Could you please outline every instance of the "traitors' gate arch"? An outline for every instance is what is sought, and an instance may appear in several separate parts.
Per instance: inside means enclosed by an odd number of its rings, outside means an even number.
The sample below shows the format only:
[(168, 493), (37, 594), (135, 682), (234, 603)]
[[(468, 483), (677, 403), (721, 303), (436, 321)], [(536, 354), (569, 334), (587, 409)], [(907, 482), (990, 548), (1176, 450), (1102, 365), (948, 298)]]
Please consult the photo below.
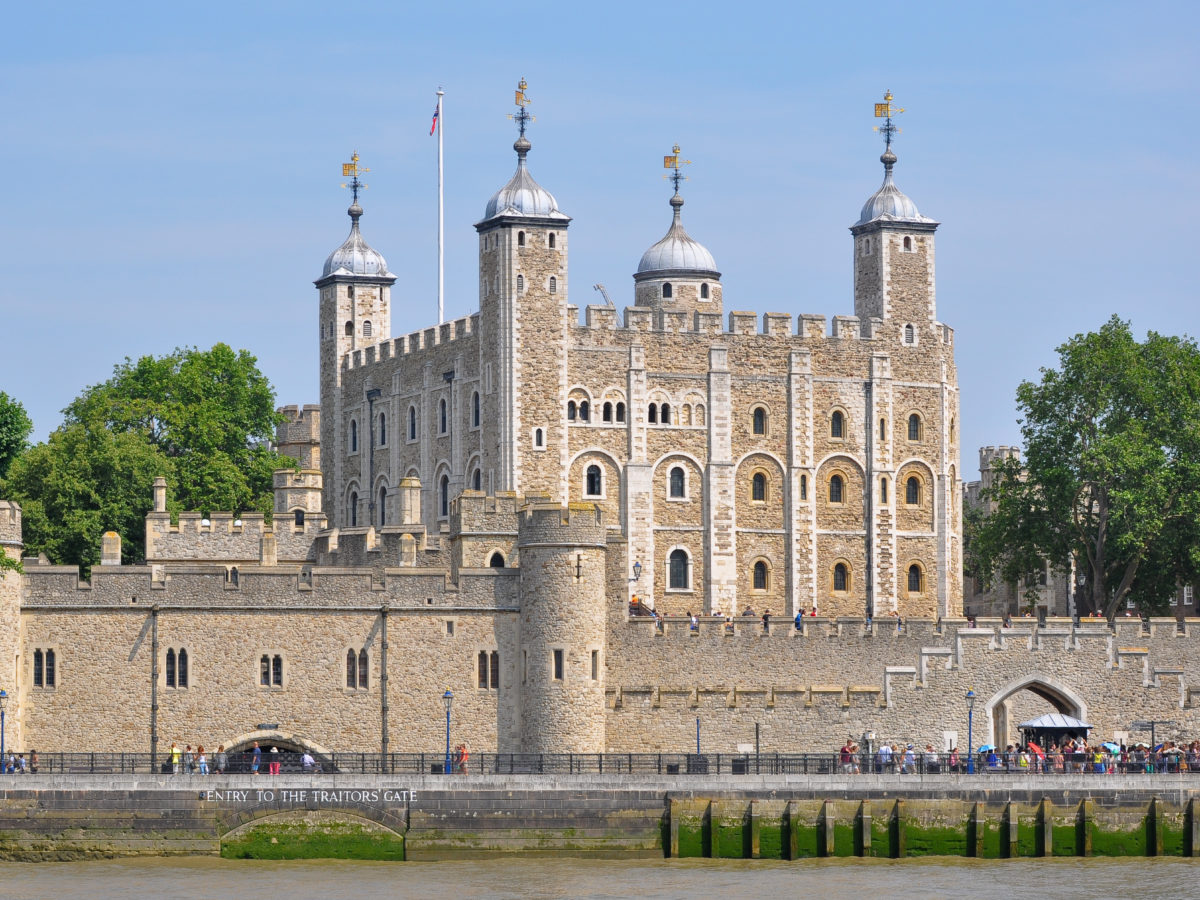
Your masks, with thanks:
[(1028, 691), (1040, 697), (1049, 703), (1060, 713), (1082, 720), (1087, 722), (1087, 703), (1076, 692), (1058, 679), (1042, 674), (1030, 674), (1010, 681), (992, 694), (984, 706), (988, 730), (987, 743), (1003, 745), (1012, 727), (1018, 724), (1009, 722), (1009, 699), (1022, 691)]

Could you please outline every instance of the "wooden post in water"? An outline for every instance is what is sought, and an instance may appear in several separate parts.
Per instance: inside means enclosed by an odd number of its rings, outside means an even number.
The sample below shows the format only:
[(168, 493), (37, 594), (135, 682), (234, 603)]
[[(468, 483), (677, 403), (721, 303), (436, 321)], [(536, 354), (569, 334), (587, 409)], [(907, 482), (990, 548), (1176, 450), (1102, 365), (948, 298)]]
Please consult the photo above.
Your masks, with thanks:
[(821, 857), (835, 857), (835, 812), (832, 800), (826, 799), (822, 804), (820, 821), (819, 850)]
[(719, 816), (716, 809), (716, 800), (711, 800), (708, 805), (707, 816), (709, 820), (709, 842), (708, 853), (709, 857), (715, 859), (720, 858), (719, 833)]
[(667, 852), (668, 858), (678, 858), (680, 853), (679, 845), (680, 811), (680, 802), (675, 798), (670, 798), (668, 806), (668, 830), (669, 834)]
[(860, 804), (859, 818), (860, 826), (860, 843), (857, 849), (859, 857), (870, 857), (872, 853), (872, 818), (869, 801), (863, 800)]
[(795, 800), (789, 800), (784, 811), (787, 838), (785, 851), (786, 859), (795, 860), (799, 857), (799, 831), (800, 823)]
[(1164, 836), (1163, 832), (1164, 818), (1164, 811), (1162, 799), (1156, 796), (1151, 801), (1147, 816), (1147, 856), (1161, 857), (1164, 852)]
[(1010, 800), (1005, 807), (1002, 820), (1003, 833), (1002, 848), (1002, 855), (1006, 858), (1015, 858), (1019, 856), (1019, 816), (1016, 806)]
[(759, 859), (761, 855), (760, 851), (761, 837), (761, 826), (760, 813), (757, 800), (750, 800), (749, 817), (750, 839), (750, 859)]
[(1092, 846), (1091, 823), (1094, 816), (1093, 801), (1089, 799), (1080, 801), (1077, 814), (1076, 829), (1076, 856), (1090, 857), (1092, 853)]
[(1197, 798), (1192, 797), (1188, 802), (1185, 813), (1185, 834), (1186, 838), (1184, 852), (1186, 856), (1195, 857), (1200, 856), (1200, 818), (1197, 807)]
[(906, 855), (906, 830), (903, 815), (903, 801), (898, 799), (893, 804), (891, 827), (891, 858), (904, 859)]
[(1037, 856), (1049, 858), (1053, 856), (1053, 817), (1052, 804), (1049, 798), (1043, 797), (1039, 805), (1037, 816), (1037, 827), (1041, 829), (1037, 845)]
[(969, 855), (975, 858), (984, 858), (984, 838), (985, 830), (983, 804), (979, 802), (975, 802), (972, 809), (969, 825), (969, 840), (968, 849)]

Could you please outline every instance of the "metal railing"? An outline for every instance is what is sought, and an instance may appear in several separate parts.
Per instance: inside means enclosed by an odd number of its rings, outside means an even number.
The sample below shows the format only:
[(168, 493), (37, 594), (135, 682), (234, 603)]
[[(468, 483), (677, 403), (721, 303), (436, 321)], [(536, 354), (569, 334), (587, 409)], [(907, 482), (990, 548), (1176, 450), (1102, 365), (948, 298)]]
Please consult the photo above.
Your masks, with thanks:
[[(965, 755), (954, 759), (948, 754), (916, 753), (909, 763), (902, 753), (887, 760), (858, 753), (846, 760), (838, 753), (647, 753), (553, 754), (472, 752), (466, 766), (468, 774), (633, 775), (848, 775), (871, 774), (925, 775), (940, 774), (985, 775), (1096, 774), (1200, 774), (1200, 754), (1095, 761), (1093, 754), (1067, 754), (1042, 760), (1030, 757), (1027, 766), (997, 754), (991, 763), (986, 755), (977, 755), (970, 773)], [(306, 771), (300, 754), (289, 750), (273, 754), (264, 751), (258, 775), (267, 775), (270, 761), (278, 761), (281, 774), (317, 774), (412, 775), (443, 774), (445, 752), (381, 754), (377, 753), (334, 752), (316, 757), (314, 766)], [(32, 757), (26, 759), (26, 774), (151, 774), (151, 758), (149, 753), (83, 752), (38, 752), (34, 771)], [(253, 765), (250, 752), (227, 753), (226, 774), (250, 774)], [(174, 770), (167, 754), (157, 756), (157, 774), (172, 775)], [(216, 753), (207, 756), (210, 774), (218, 774)], [(178, 775), (199, 775), (198, 767), (189, 772), (181, 759)]]

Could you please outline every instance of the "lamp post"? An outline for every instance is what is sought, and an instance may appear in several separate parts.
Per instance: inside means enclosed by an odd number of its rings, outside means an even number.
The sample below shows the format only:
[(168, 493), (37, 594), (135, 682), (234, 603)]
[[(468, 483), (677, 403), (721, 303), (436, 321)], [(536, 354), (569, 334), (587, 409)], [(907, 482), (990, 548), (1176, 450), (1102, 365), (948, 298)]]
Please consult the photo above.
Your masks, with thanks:
[(635, 561), (632, 567), (634, 577), (632, 581), (636, 582), (640, 580), (640, 576), (642, 569), (642, 565), (639, 561)]
[(447, 775), (451, 774), (450, 733), (451, 709), (453, 701), (453, 694), (448, 688), (442, 696), (446, 712), (446, 738), (444, 766), (443, 772)]
[(966, 696), (966, 700), (968, 707), (968, 752), (967, 771), (969, 775), (974, 773), (973, 723), (973, 709), (976, 698), (976, 693), (972, 690), (968, 690)]
[(8, 695), (5, 690), (0, 689), (0, 771), (3, 771), (4, 761), (4, 721)]

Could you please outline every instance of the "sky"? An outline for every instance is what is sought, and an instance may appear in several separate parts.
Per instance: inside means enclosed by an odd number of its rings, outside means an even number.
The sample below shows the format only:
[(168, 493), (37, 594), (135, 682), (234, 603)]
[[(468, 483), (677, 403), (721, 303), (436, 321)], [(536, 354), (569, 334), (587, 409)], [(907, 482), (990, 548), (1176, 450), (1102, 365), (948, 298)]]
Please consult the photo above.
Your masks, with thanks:
[(477, 309), (476, 220), (514, 170), (512, 92), (520, 77), (528, 81), (532, 173), (571, 217), (570, 303), (603, 302), (590, 286), (602, 282), (619, 308), (632, 304), (636, 262), (671, 222), (661, 160), (677, 141), (689, 160), (684, 224), (717, 258), (727, 310), (852, 315), (851, 224), (882, 178), (873, 106), (889, 88), (902, 108), (896, 181), (926, 215), (937, 219), (937, 317), (956, 329), (964, 477), (976, 472), (978, 446), (1021, 443), (1014, 398), (1017, 385), (1056, 361), (1055, 347), (1117, 314), (1137, 333), (1200, 334), (1196, 279), (1198, 121), (1192, 96), (1200, 65), (1189, 27), (1194, 9), (1180, 3), (599, 3), (190, 3), (45, 3), (8, 6), (0, 74), (4, 214), (0, 219), (0, 388), (26, 405), (39, 441), (61, 423), (61, 410), (85, 387), (105, 380), (122, 359), (223, 342), (253, 352), (282, 404), (318, 402), (317, 297), (312, 282), (349, 229), (340, 166), (356, 149), (369, 169), (362, 230), (396, 275), (391, 330), (398, 336), (434, 324), (437, 292), (437, 141), (428, 135), (437, 86), (444, 86), (446, 315), (453, 319)]

